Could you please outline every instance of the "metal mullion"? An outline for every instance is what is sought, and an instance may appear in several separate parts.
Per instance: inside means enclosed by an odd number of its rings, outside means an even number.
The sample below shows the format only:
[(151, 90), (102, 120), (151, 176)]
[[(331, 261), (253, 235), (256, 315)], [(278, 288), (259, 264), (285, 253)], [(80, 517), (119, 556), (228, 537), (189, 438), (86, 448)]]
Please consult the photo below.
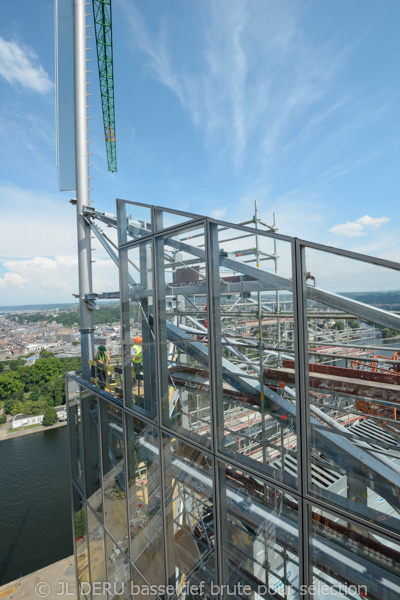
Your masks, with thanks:
[[(169, 554), (167, 542), (167, 521), (165, 503), (166, 505), (164, 462), (163, 443), (161, 425), (163, 421), (162, 416), (162, 399), (163, 395), (162, 366), (161, 348), (162, 344), (157, 342), (155, 355), (156, 363), (156, 386), (158, 419), (156, 423), (150, 419), (146, 419), (146, 422), (158, 431), (158, 445), (159, 459), (161, 503), (162, 531), (162, 537), (164, 561), (164, 582), (167, 587), (168, 584), (168, 558)], [(159, 303), (163, 300), (160, 296), (159, 279), (161, 274), (164, 282), (164, 260), (162, 254), (162, 264), (158, 264), (158, 252), (157, 241), (153, 233), (152, 242), (153, 293), (154, 311), (153, 323), (155, 338), (159, 342), (161, 337), (159, 319), (160, 318)], [(153, 213), (153, 214), (153, 220), (161, 218)], [(152, 227), (154, 228), (153, 222)]]
[(128, 472), (128, 456), (127, 452), (128, 444), (128, 434), (127, 419), (128, 415), (123, 410), (122, 413), (123, 439), (124, 445), (124, 449), (123, 453), (124, 459), (125, 486), (126, 488), (125, 492), (126, 508), (127, 527), (128, 537), (128, 559), (131, 564), (131, 551), (130, 524), (129, 501), (129, 490), (128, 485), (129, 481)]
[(228, 222), (222, 221), (212, 218), (207, 218), (209, 222), (214, 224), (219, 227), (223, 227), (230, 230), (234, 229), (243, 231), (251, 233), (256, 236), (256, 233), (261, 236), (288, 242), (292, 242), (295, 238), (286, 235), (274, 233), (274, 232), (266, 230), (257, 229), (238, 224), (233, 224)]
[(196, 218), (200, 218), (204, 219), (206, 217), (195, 213), (189, 213), (165, 207), (161, 207), (157, 205), (151, 205), (144, 203), (133, 201), (128, 200), (120, 198), (117, 198), (116, 201), (119, 202), (123, 202), (132, 206), (137, 206), (146, 208), (150, 209), (154, 208), (160, 211), (178, 215), (179, 216), (186, 216)]
[(155, 206), (156, 209), (166, 213), (172, 214), (180, 216), (188, 217), (193, 219), (197, 219), (201, 218), (202, 219), (206, 218), (205, 215), (200, 215), (196, 213), (190, 213), (183, 211), (172, 209), (165, 207)]
[(205, 218), (201, 217), (196, 219), (180, 224), (171, 226), (160, 231), (153, 233), (150, 231), (144, 235), (120, 245), (120, 250), (128, 248), (129, 249), (134, 246), (144, 241), (149, 241), (152, 236), (157, 237), (163, 237), (167, 236), (170, 237), (182, 233), (184, 233), (188, 230), (198, 228), (205, 225)]
[(300, 504), (301, 497), (297, 489), (285, 483), (272, 478), (261, 471), (257, 470), (257, 467), (252, 467), (246, 464), (245, 465), (233, 457), (221, 453), (217, 451), (216, 458), (222, 462), (234, 468), (244, 472), (257, 478), (269, 486), (279, 491), (286, 492), (297, 499)]
[(385, 259), (359, 253), (352, 251), (325, 245), (296, 238), (298, 243), (302, 246), (308, 248), (318, 250), (323, 252), (357, 260), (367, 263), (385, 267), (398, 271), (400, 271), (400, 263)]
[(391, 541), (400, 545), (400, 533), (397, 533), (393, 530), (384, 527), (373, 521), (364, 518), (339, 506), (334, 505), (320, 498), (315, 498), (308, 494), (304, 498), (304, 502), (311, 504), (320, 509), (333, 514), (343, 519), (362, 526), (367, 530), (371, 530), (375, 533), (381, 535)]
[[(103, 447), (102, 430), (102, 426), (100, 404), (104, 400), (97, 396), (98, 407), (98, 411), (99, 441), (100, 469), (101, 483), (101, 495), (102, 501), (103, 519), (102, 524), (103, 534), (104, 554), (106, 574), (106, 581), (109, 582), (108, 575), (108, 567), (107, 554), (106, 541), (105, 516), (105, 503), (104, 496), (103, 473)], [(108, 597), (108, 591), (107, 594)]]
[(74, 563), (75, 567), (75, 579), (78, 598), (80, 598), (78, 575), (76, 541), (75, 530), (74, 507), (74, 498), (73, 493), (74, 487), (77, 491), (78, 489), (73, 480), (72, 455), (71, 432), (71, 428), (69, 416), (70, 407), (69, 406), (69, 393), (68, 388), (69, 374), (66, 374), (66, 395), (67, 417), (67, 430), (68, 438), (69, 454), (70, 476), (70, 491), (71, 505), (70, 503), (71, 511), (71, 522), (73, 534)]
[(296, 239), (292, 248), (292, 267), (294, 271), (292, 278), (294, 282), (294, 294), (293, 299), (295, 342), (296, 355), (295, 362), (296, 384), (297, 445), (298, 451), (297, 467), (298, 471), (298, 486), (300, 495), (299, 518), (299, 552), (300, 556), (299, 573), (299, 585), (311, 585), (309, 565), (309, 522), (307, 508), (303, 500), (308, 491), (308, 483), (310, 479), (310, 468), (308, 460), (309, 453), (308, 442), (309, 405), (308, 351), (307, 306), (306, 290), (304, 285), (305, 277), (305, 260), (304, 249)]
[[(79, 397), (80, 419), (80, 423), (82, 427), (82, 444), (83, 466), (83, 474), (82, 481), (83, 479), (84, 501), (85, 516), (86, 530), (87, 534), (86, 539), (88, 562), (89, 582), (91, 587), (91, 576), (90, 561), (89, 544), (87, 512), (87, 497), (86, 474), (86, 464), (85, 447), (85, 443), (83, 435), (83, 418), (82, 401), (81, 386), (80, 384), (79, 391)], [(92, 597), (90, 588), (89, 597), (90, 598)]]
[[(171, 226), (155, 233), (154, 236), (155, 238), (162, 237), (171, 237), (179, 234), (183, 234), (189, 231), (203, 227), (204, 231), (201, 235), (205, 234), (205, 228), (207, 219), (204, 217), (200, 217), (188, 222)], [(194, 248), (198, 248), (196, 245)]]

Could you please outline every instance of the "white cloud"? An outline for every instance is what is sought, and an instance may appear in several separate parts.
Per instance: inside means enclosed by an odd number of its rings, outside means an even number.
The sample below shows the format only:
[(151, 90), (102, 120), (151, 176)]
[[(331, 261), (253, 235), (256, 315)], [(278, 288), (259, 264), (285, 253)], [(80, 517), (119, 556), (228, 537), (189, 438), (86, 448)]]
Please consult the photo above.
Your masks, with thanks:
[[(148, 74), (174, 93), (196, 127), (201, 128), (215, 158), (224, 153), (230, 154), (236, 167), (242, 166), (248, 152), (253, 148), (260, 163), (272, 161), (289, 146), (304, 141), (324, 129), (326, 121), (336, 117), (351, 105), (349, 95), (331, 96), (332, 89), (358, 43), (355, 41), (334, 53), (327, 40), (316, 48), (302, 26), (302, 7), (296, 2), (277, 3), (266, 1), (257, 4), (257, 9), (250, 0), (205, 0), (195, 6), (188, 17), (183, 9), (178, 23), (164, 14), (159, 20), (146, 21), (142, 3), (121, 0), (125, 20), (130, 29), (128, 43), (134, 51), (140, 50), (145, 56), (145, 68)], [(181, 51), (189, 35), (196, 37), (188, 52)], [(197, 27), (192, 32), (193, 21)], [(176, 47), (176, 35), (180, 39)]]
[(19, 274), (9, 272), (4, 275), (4, 277), (0, 279), (0, 288), (7, 289), (17, 288), (21, 288), (27, 280)]
[(45, 93), (49, 91), (54, 87), (48, 75), (40, 63), (37, 55), (33, 49), (21, 43), (14, 41), (7, 41), (0, 37), (0, 75), (11, 84), (17, 84), (34, 91), (41, 93)]
[(76, 249), (76, 210), (68, 202), (68, 197), (64, 196), (29, 190), (7, 183), (0, 182), (0, 193), (1, 215), (0, 225), (1, 247), (0, 253), (3, 258), (66, 255), (73, 253)]
[[(8, 271), (0, 280), (0, 287), (2, 291), (2, 304), (16, 304), (60, 302), (73, 301), (73, 294), (78, 293), (78, 260), (76, 255), (65, 255), (63, 256), (48, 257), (38, 256), (27, 259), (9, 259), (3, 261), (3, 265)], [(96, 261), (96, 271), (93, 275), (93, 289), (97, 292), (118, 290), (118, 271), (111, 259), (101, 259)]]
[(354, 237), (361, 236), (366, 234), (365, 228), (371, 227), (372, 229), (376, 229), (380, 228), (383, 224), (389, 221), (389, 218), (385, 217), (378, 217), (374, 218), (366, 215), (353, 222), (347, 222), (343, 224), (337, 224), (328, 230), (336, 235), (348, 237)]
[(373, 218), (367, 215), (364, 215), (366, 216), (360, 218), (357, 222), (364, 226), (369, 226), (373, 228), (373, 229), (377, 229), (381, 227), (382, 224), (388, 222), (390, 218), (386, 217), (381, 217)]

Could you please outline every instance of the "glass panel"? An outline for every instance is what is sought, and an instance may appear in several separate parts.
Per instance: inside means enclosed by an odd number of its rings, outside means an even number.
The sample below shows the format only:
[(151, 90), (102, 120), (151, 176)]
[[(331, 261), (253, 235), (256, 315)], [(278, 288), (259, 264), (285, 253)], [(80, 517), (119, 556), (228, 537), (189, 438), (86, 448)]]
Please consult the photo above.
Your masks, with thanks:
[(399, 348), (400, 317), (397, 313), (400, 305), (400, 278), (398, 272), (363, 262), (312, 249), (306, 249), (306, 280), (309, 376), (309, 434), (308, 443), (309, 477), (308, 486), (312, 494), (394, 530), (400, 531), (400, 364), (398, 360)]
[(179, 598), (185, 594), (180, 588), (199, 586), (203, 581), (204, 593), (207, 597), (212, 597), (211, 584), (216, 580), (214, 548), (213, 513), (214, 509), (212, 460), (209, 456), (167, 435), (163, 435), (164, 472), (166, 504), (166, 537), (168, 548), (168, 561), (167, 565), (168, 585), (174, 585)]
[(122, 313), (124, 362), (124, 399), (127, 406), (154, 418), (157, 412), (156, 375), (155, 364), (156, 359), (155, 352), (153, 285), (152, 249), (151, 243), (143, 243), (120, 253), (123, 271), (126, 275), (126, 282), (122, 289), (123, 307)]
[(106, 528), (120, 545), (124, 550), (128, 544), (127, 537), (127, 513), (124, 465), (124, 451), (122, 417), (121, 411), (113, 405), (103, 402), (100, 403), (101, 412), (102, 437), (103, 453), (103, 478), (104, 500), (104, 516)]
[(130, 202), (118, 199), (117, 202), (118, 226), (119, 245), (138, 239), (146, 235), (151, 234), (151, 209), (145, 207), (136, 205)]
[(337, 517), (329, 512), (313, 507), (311, 514), (312, 522), (312, 530), (310, 548), (310, 556), (313, 562), (313, 581), (315, 598), (323, 598), (343, 600), (366, 598), (385, 600), (392, 600), (400, 597), (400, 545), (384, 538), (362, 526)]
[(83, 416), (83, 420), (85, 447), (85, 456), (86, 466), (85, 471), (87, 500), (92, 507), (101, 519), (103, 518), (102, 501), (101, 476), (99, 436), (98, 400), (96, 395), (82, 388), (81, 397), (81, 401)]
[(128, 559), (123, 553), (118, 545), (114, 543), (110, 536), (106, 533), (106, 554), (107, 558), (108, 580), (110, 587), (109, 596), (110, 600), (117, 600), (118, 598), (131, 599), (130, 590), (130, 568)]
[[(238, 469), (221, 463), (219, 468), (220, 476), (221, 511), (222, 563), (222, 583), (230, 587), (230, 592), (224, 595), (229, 597), (234, 592), (243, 598), (271, 598), (275, 597), (291, 599), (300, 598), (299, 587), (299, 542), (298, 509), (297, 501), (293, 497)], [(239, 586), (247, 586), (246, 590), (241, 595)]]
[(82, 587), (80, 594), (86, 598), (85, 594), (90, 588), (90, 576), (88, 556), (87, 537), (87, 531), (86, 512), (83, 499), (80, 497), (74, 486), (72, 488), (73, 500), (74, 522), (75, 551), (76, 567), (77, 576), (79, 583)]
[(217, 405), (219, 450), (233, 456), (243, 464), (262, 470), (272, 478), (297, 486), (296, 386), (295, 346), (292, 281), (292, 244), (271, 237), (210, 224), (210, 259), (214, 279), (211, 286), (214, 291), (213, 305), (214, 345), (216, 360)]
[(128, 478), (128, 497), (130, 524), (131, 562), (150, 584), (160, 585), (165, 583), (164, 568), (162, 508), (161, 503), (161, 487), (159, 461), (158, 436), (158, 430), (136, 418), (127, 416), (127, 442)]
[(87, 512), (88, 523), (89, 543), (90, 567), (93, 588), (92, 593), (93, 597), (100, 600), (105, 599), (107, 600), (107, 595), (103, 584), (106, 580), (105, 550), (104, 545), (104, 529), (102, 524), (95, 516), (93, 512), (88, 507)]
[(70, 441), (71, 464), (72, 470), (72, 477), (80, 489), (84, 494), (84, 486), (83, 477), (84, 469), (83, 446), (83, 435), (80, 402), (80, 388), (79, 384), (68, 377), (67, 382), (68, 406), (68, 421)]
[(208, 334), (206, 325), (207, 283), (204, 242), (204, 227), (186, 230), (182, 234), (156, 238), (156, 258), (159, 299), (159, 329), (161, 360), (163, 423), (202, 444), (211, 445), (210, 375), (209, 371)]
[(155, 216), (154, 231), (157, 232), (161, 231), (163, 229), (169, 228), (180, 225), (188, 224), (191, 220), (196, 219), (202, 219), (201, 215), (192, 215), (189, 213), (177, 214), (172, 211), (170, 212), (162, 208), (158, 208), (155, 212)]
[[(150, 585), (144, 581), (134, 569), (131, 569), (131, 592), (134, 600), (145, 600), (154, 599), (157, 597), (151, 593), (150, 589)], [(160, 590), (161, 596), (163, 590)]]

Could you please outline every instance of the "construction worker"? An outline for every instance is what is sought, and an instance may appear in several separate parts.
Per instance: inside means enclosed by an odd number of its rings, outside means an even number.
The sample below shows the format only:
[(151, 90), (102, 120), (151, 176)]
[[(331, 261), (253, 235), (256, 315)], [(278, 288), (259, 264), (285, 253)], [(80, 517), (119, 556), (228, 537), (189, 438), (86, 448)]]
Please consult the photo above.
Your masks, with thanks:
[(103, 390), (105, 388), (106, 376), (106, 366), (107, 368), (109, 358), (107, 352), (107, 348), (103, 345), (98, 346), (98, 351), (95, 356), (95, 361), (97, 365), (97, 378), (100, 386)]
[(142, 360), (142, 336), (135, 336), (134, 344), (131, 349), (131, 354), (133, 365), (135, 376), (137, 376), (140, 372)]

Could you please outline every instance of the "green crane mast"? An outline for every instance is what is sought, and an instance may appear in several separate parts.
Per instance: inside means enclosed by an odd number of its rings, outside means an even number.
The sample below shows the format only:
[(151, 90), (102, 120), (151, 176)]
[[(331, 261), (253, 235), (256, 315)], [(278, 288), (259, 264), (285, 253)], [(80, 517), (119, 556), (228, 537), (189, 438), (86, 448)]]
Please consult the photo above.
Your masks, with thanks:
[(114, 93), (113, 62), (112, 33), (112, 21), (111, 0), (92, 0), (95, 31), (99, 75), (101, 98), (108, 167), (109, 172), (117, 172), (116, 149), (115, 118)]

